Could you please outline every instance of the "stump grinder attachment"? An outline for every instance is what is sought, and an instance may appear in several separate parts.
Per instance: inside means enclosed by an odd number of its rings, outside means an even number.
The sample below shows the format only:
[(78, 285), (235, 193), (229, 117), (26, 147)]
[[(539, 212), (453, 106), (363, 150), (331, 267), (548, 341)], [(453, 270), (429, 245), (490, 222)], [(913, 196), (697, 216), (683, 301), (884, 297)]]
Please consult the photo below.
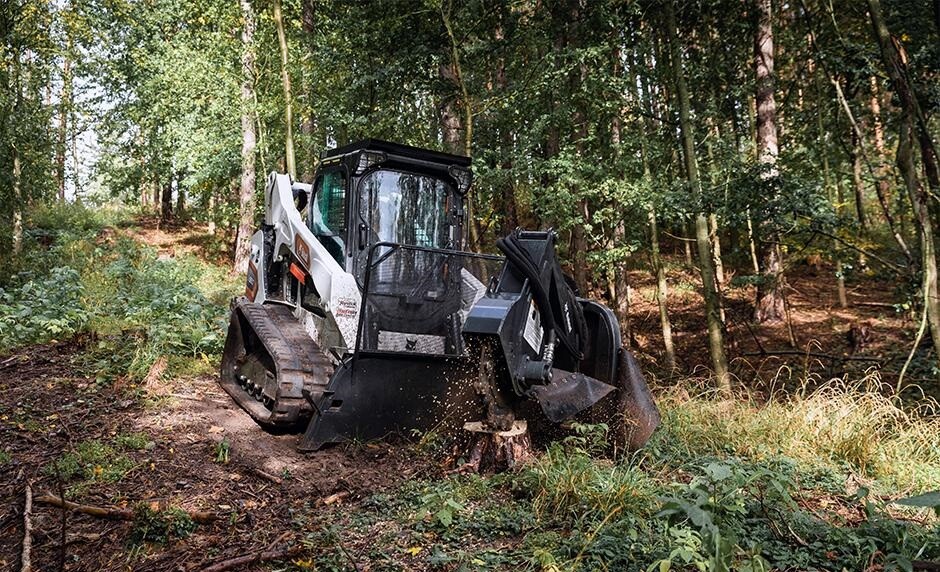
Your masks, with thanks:
[(304, 432), (300, 447), (306, 451), (350, 439), (378, 439), (395, 432), (454, 429), (472, 421), (495, 432), (509, 430), (517, 420), (527, 420), (529, 428), (552, 426), (574, 418), (607, 423), (619, 443), (633, 450), (642, 446), (659, 423), (659, 415), (640, 369), (621, 343), (619, 324), (609, 308), (578, 297), (564, 275), (554, 252), (555, 232), (518, 230), (496, 242), (502, 256), (463, 252), (464, 202), (471, 180), (468, 158), (369, 139), (324, 153), (313, 186), (292, 182), (287, 175), (272, 173), (266, 181), (264, 223), (252, 238), (245, 295), (234, 300), (221, 367), (221, 385), (263, 428)]

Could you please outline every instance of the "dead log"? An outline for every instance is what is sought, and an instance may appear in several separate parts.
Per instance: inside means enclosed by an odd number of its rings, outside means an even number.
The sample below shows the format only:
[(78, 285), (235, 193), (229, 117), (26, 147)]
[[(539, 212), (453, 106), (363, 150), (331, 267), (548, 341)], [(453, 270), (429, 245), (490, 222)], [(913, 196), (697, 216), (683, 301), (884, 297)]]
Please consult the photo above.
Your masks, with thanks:
[[(134, 510), (114, 507), (99, 507), (91, 505), (85, 505), (64, 500), (56, 495), (41, 495), (34, 500), (38, 503), (49, 505), (100, 518), (111, 520), (135, 520), (136, 514)], [(195, 522), (202, 524), (208, 524), (221, 518), (217, 513), (205, 511), (187, 511), (186, 514)]]
[(264, 550), (216, 562), (201, 569), (204, 572), (223, 572), (248, 566), (249, 565), (270, 561), (287, 559), (298, 555), (303, 551), (303, 547), (296, 546), (291, 548), (278, 550)]
[(31, 572), (32, 525), (31, 520), (33, 499), (32, 494), (31, 484), (27, 482), (25, 492), (25, 497), (23, 517), (24, 525), (24, 534), (22, 543), (21, 564), (21, 572)]

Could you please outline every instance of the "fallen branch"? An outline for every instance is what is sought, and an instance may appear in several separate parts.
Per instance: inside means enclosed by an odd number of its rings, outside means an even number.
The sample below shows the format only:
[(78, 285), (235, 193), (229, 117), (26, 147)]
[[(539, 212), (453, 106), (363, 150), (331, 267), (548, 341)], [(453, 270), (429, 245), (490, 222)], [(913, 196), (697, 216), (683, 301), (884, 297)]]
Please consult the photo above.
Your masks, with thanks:
[(342, 491), (330, 495), (326, 497), (321, 500), (322, 504), (327, 505), (334, 504), (341, 501), (350, 495), (350, 491)]
[(880, 363), (880, 358), (861, 356), (843, 356), (817, 352), (809, 352), (798, 350), (767, 350), (758, 352), (745, 352), (740, 355), (747, 357), (780, 356), (791, 355), (813, 357), (822, 359), (826, 359), (834, 361), (859, 361)]
[[(36, 503), (49, 505), (100, 518), (112, 520), (134, 520), (136, 516), (135, 511), (130, 509), (100, 507), (75, 503), (53, 495), (43, 495), (35, 498)], [(218, 513), (202, 511), (185, 511), (194, 522), (202, 524), (210, 523), (220, 519)]]
[(222, 572), (263, 562), (286, 559), (298, 555), (303, 551), (303, 547), (296, 546), (288, 549), (260, 551), (224, 560), (217, 562), (206, 567), (202, 568), (202, 572)]
[(940, 562), (922, 561), (916, 560), (912, 562), (912, 566), (913, 570), (932, 571), (940, 571)]
[(33, 498), (32, 493), (31, 484), (27, 482), (25, 492), (25, 497), (23, 517), (24, 525), (24, 534), (22, 543), (21, 572), (31, 572), (31, 562), (32, 526), (31, 519)]
[(281, 478), (266, 472), (259, 468), (255, 467), (249, 467), (249, 471), (255, 475), (261, 478), (269, 481), (275, 484), (280, 485), (284, 482)]

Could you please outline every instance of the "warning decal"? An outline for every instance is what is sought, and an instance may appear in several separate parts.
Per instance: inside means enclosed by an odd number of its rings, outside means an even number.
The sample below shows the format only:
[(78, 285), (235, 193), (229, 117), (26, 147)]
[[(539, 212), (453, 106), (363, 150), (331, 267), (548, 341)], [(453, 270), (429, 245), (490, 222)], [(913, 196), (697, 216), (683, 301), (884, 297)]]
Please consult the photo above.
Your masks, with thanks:
[(543, 330), (541, 326), (541, 321), (540, 314), (534, 301), (531, 301), (530, 306), (525, 325), (524, 332), (524, 338), (531, 348), (539, 355), (541, 350), (543, 335)]

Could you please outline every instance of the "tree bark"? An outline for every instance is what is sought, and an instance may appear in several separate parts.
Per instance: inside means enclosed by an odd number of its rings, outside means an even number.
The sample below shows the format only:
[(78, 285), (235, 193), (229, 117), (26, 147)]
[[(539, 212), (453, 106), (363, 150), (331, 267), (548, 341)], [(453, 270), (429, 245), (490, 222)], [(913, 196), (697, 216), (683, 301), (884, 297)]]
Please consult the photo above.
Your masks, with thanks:
[(273, 17), (277, 32), (280, 54), (282, 83), (285, 109), (285, 160), (287, 172), (292, 179), (296, 179), (296, 167), (293, 134), (293, 113), (291, 83), (288, 64), (288, 47), (282, 13), (282, 7), (281, 0), (272, 0)]
[[(302, 155), (301, 178), (304, 182), (313, 183), (315, 170), (318, 163), (317, 145), (315, 139), (317, 126), (316, 109), (313, 88), (315, 84), (316, 72), (312, 63), (307, 67), (308, 72), (305, 82), (308, 94), (307, 99), (306, 112), (300, 127), (301, 132), (304, 139), (302, 149), (306, 151)], [(316, 53), (320, 39), (316, 36), (317, 22), (316, 0), (303, 0), (301, 18), (303, 31), (308, 36), (306, 44), (311, 61), (315, 61)]]
[(183, 186), (184, 172), (178, 172), (175, 177), (177, 193), (176, 212), (176, 217), (183, 217), (185, 212), (186, 204), (186, 191)]
[(861, 139), (858, 134), (854, 129), (851, 133), (851, 138), (850, 157), (852, 164), (853, 186), (857, 220), (860, 228), (863, 233), (867, 233), (869, 226), (868, 219), (864, 202), (864, 183), (862, 177), (862, 168), (860, 147), (861, 145)]
[(664, 345), (664, 353), (665, 369), (671, 373), (676, 369), (675, 353), (670, 320), (667, 305), (668, 287), (664, 267), (660, 253), (657, 222), (655, 210), (651, 205), (648, 210), (648, 219), (650, 235), (652, 265), (656, 278), (655, 296), (659, 311)]
[[(62, 79), (62, 87), (60, 93), (58, 110), (59, 114), (55, 161), (56, 171), (56, 182), (60, 201), (65, 202), (66, 171), (65, 167), (66, 161), (66, 144), (69, 114), (71, 109), (72, 94), (72, 79), (70, 51), (63, 56)], [(71, 39), (68, 46), (71, 48)]]
[(253, 84), (255, 60), (254, 46), (255, 16), (250, 0), (240, 0), (242, 15), (242, 74), (241, 97), (242, 114), (241, 119), (242, 139), (241, 160), (242, 168), (239, 195), (239, 215), (234, 262), (234, 270), (241, 273), (247, 272), (251, 237), (254, 225), (255, 193), (256, 182), (255, 159), (256, 135), (253, 108), (255, 97)]
[(919, 235), (922, 253), (923, 295), (936, 358), (940, 363), (940, 294), (938, 294), (936, 248), (934, 239), (933, 222), (930, 212), (928, 195), (917, 175), (913, 154), (915, 123), (919, 132), (918, 140), (921, 146), (922, 156), (926, 159), (932, 146), (928, 130), (908, 76), (905, 58), (901, 57), (883, 18), (879, 0), (868, 0), (869, 13), (874, 32), (878, 40), (883, 62), (901, 103), (902, 113), (897, 153), (897, 165), (906, 186), (919, 229)]
[[(838, 221), (841, 214), (841, 208), (840, 197), (834, 195), (831, 184), (830, 167), (827, 149), (825, 145), (826, 137), (823, 121), (823, 102), (822, 91), (819, 81), (819, 73), (814, 73), (814, 82), (817, 110), (816, 116), (817, 124), (817, 135), (818, 153), (822, 160), (824, 183), (824, 189), (833, 207), (836, 220)], [(832, 251), (835, 264), (835, 271), (837, 282), (837, 294), (840, 308), (848, 308), (845, 285), (844, 270), (839, 246), (837, 241), (833, 239), (832, 246)]]
[(160, 220), (161, 224), (169, 221), (173, 217), (172, 200), (173, 177), (169, 176), (162, 188), (161, 201), (161, 211)]
[[(758, 162), (762, 167), (761, 178), (767, 188), (775, 191), (779, 174), (777, 166), (778, 146), (774, 89), (774, 50), (771, 0), (756, 0), (758, 19), (755, 31), (755, 71), (756, 75), (757, 141)], [(757, 323), (778, 321), (785, 318), (785, 305), (783, 295), (783, 275), (780, 257), (779, 240), (775, 221), (763, 221), (758, 230), (758, 241), (760, 276), (757, 286), (754, 318)]]
[(938, 290), (938, 273), (933, 226), (929, 206), (929, 198), (923, 185), (917, 176), (913, 155), (913, 121), (909, 114), (905, 112), (901, 124), (897, 153), (897, 163), (909, 195), (918, 225), (922, 257), (923, 293), (927, 316), (937, 361), (940, 362), (940, 290)]
[(23, 212), (24, 198), (22, 194), (22, 173), (20, 155), (16, 143), (12, 145), (13, 165), (13, 171), (12, 173), (13, 183), (13, 252), (16, 256), (22, 252), (23, 233)]
[[(647, 209), (647, 214), (650, 237), (652, 269), (656, 279), (656, 286), (654, 293), (659, 311), (664, 348), (664, 366), (671, 376), (676, 368), (675, 355), (671, 324), (667, 308), (668, 285), (660, 251), (658, 224), (654, 205), (651, 200)], [(640, 146), (644, 180), (652, 185), (653, 179), (650, 166), (649, 148), (647, 134), (655, 132), (652, 119), (653, 111), (649, 86), (644, 76), (639, 76), (639, 82), (635, 71), (637, 62), (631, 61), (630, 85), (636, 86), (638, 93), (638, 98), (646, 115), (640, 134)]]
[[(715, 288), (715, 278), (707, 218), (701, 210), (695, 217), (696, 241), (705, 301), (705, 306), (710, 354), (718, 388), (725, 396), (730, 396), (731, 392), (730, 378), (724, 349), (723, 326), (720, 316), (720, 304), (719, 295)], [(699, 177), (695, 146), (690, 115), (690, 98), (682, 67), (681, 53), (677, 31), (674, 2), (670, 0), (666, 4), (666, 24), (673, 71), (678, 97), (680, 132), (688, 182), (696, 198), (700, 200), (703, 194)]]

